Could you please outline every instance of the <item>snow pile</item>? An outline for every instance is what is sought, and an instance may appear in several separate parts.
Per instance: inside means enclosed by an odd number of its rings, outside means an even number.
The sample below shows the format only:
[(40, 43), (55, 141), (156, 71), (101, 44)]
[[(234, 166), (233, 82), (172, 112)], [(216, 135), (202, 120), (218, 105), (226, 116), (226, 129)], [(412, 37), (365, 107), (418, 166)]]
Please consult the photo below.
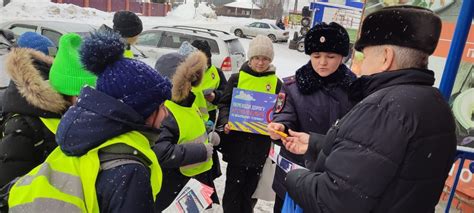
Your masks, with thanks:
[(48, 20), (52, 19), (57, 20), (63, 20), (86, 21), (91, 19), (98, 20), (102, 20), (111, 19), (112, 15), (111, 13), (107, 13), (96, 9), (90, 8), (83, 8), (75, 5), (69, 4), (59, 4), (53, 3), (48, 0), (14, 0), (6, 6), (0, 9), (0, 14), (2, 14), (0, 21), (12, 20), (25, 19), (37, 19)]
[(0, 8), (4, 7), (3, 6), (3, 0), (0, 0)]
[(179, 6), (175, 9), (168, 13), (168, 16), (175, 17), (183, 19), (197, 19), (201, 20), (206, 19), (217, 19), (217, 16), (214, 10), (208, 6), (204, 2), (199, 4), (198, 8), (194, 8), (194, 2), (192, 1), (188, 1), (188, 3)]

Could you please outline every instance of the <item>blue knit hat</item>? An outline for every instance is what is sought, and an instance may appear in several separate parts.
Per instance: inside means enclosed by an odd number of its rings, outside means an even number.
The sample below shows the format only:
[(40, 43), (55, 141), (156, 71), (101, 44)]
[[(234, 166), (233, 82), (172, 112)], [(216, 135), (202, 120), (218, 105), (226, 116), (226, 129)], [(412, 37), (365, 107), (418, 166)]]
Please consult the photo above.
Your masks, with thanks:
[(48, 47), (54, 47), (54, 45), (52, 41), (46, 37), (41, 35), (34, 32), (25, 32), (18, 38), (17, 43), (18, 47), (23, 48), (30, 48), (42, 52), (47, 55), (49, 55), (49, 52)]
[(84, 40), (82, 48), (80, 51), (82, 62), (87, 69), (98, 75), (96, 85), (96, 89), (113, 97), (123, 102), (132, 108), (146, 119), (166, 100), (171, 98), (171, 83), (168, 79), (164, 78), (154, 69), (141, 61), (129, 59), (123, 57), (124, 49), (125, 44), (121, 42), (121, 37), (118, 33), (110, 31), (96, 31)]

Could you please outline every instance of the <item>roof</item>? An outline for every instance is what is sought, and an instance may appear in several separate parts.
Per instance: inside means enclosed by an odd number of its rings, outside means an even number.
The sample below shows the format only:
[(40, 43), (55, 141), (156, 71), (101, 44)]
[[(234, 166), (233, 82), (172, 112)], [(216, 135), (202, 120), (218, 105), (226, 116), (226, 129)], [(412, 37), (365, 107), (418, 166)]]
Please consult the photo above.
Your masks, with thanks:
[(255, 4), (254, 4), (251, 2), (239, 2), (235, 1), (237, 2), (233, 2), (223, 5), (226, 7), (230, 7), (246, 9), (260, 10), (261, 8)]

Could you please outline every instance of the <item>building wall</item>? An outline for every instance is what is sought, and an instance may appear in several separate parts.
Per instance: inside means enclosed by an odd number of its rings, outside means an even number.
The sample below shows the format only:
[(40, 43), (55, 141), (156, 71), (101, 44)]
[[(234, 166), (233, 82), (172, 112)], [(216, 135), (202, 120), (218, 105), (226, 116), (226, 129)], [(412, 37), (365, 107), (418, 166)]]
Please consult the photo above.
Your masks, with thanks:
[(261, 14), (260, 10), (253, 10), (252, 13), (250, 9), (237, 8), (222, 6), (217, 8), (216, 13), (218, 15), (223, 16), (242, 17), (248, 17), (252, 16), (254, 18), (261, 18)]

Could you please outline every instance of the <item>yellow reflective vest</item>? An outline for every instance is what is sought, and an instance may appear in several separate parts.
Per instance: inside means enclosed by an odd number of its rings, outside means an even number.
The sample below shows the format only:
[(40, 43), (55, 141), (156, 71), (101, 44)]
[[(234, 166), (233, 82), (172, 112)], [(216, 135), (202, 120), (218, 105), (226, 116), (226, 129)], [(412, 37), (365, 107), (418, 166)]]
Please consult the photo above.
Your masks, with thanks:
[[(178, 144), (193, 143), (199, 143), (208, 144), (208, 137), (203, 120), (199, 114), (197, 108), (194, 104), (190, 107), (181, 106), (171, 101), (166, 101), (165, 105), (175, 118), (178, 125), (179, 131), (179, 135)], [(204, 162), (190, 165), (182, 167), (180, 167), (180, 172), (187, 177), (191, 177), (202, 173), (207, 171), (211, 169), (213, 162), (211, 157), (210, 159)]]
[(202, 91), (201, 90), (194, 87), (193, 87), (191, 91), (195, 95), (195, 99), (193, 103), (193, 104), (199, 111), (201, 116), (204, 121), (208, 121), (210, 116), (209, 115), (208, 109), (207, 106), (207, 101)]
[(8, 204), (11, 212), (40, 212), (45, 209), (51, 212), (99, 212), (99, 206), (97, 198), (95, 183), (100, 169), (100, 160), (98, 154), (100, 149), (116, 144), (125, 144), (135, 149), (148, 159), (152, 163), (148, 166), (151, 172), (150, 179), (154, 200), (161, 187), (162, 177), (162, 173), (155, 154), (150, 147), (148, 139), (140, 133), (136, 131), (132, 131), (110, 139), (101, 145), (91, 150), (84, 155), (78, 157), (64, 155), (59, 146), (50, 154), (43, 164), (38, 166), (17, 181), (11, 189), (8, 200)]
[(267, 93), (271, 94), (275, 94), (276, 92), (277, 83), (278, 79), (276, 75), (275, 74), (264, 76), (254, 76), (243, 71), (240, 71), (239, 75), (239, 79), (237, 87), (240, 89), (250, 90), (253, 91)]
[[(216, 90), (219, 86), (221, 80), (219, 75), (218, 70), (214, 65), (211, 65), (208, 69), (208, 70), (204, 72), (204, 75), (201, 83), (195, 88), (201, 91), (212, 90)], [(211, 103), (206, 101), (208, 111), (212, 111), (217, 109), (217, 106)]]
[(40, 119), (45, 125), (52, 133), (56, 134), (56, 132), (60, 122), (60, 119), (58, 118), (44, 118), (40, 117)]
[(126, 58), (133, 59), (134, 57), (133, 51), (129, 50), (125, 50), (124, 53), (124, 57)]

